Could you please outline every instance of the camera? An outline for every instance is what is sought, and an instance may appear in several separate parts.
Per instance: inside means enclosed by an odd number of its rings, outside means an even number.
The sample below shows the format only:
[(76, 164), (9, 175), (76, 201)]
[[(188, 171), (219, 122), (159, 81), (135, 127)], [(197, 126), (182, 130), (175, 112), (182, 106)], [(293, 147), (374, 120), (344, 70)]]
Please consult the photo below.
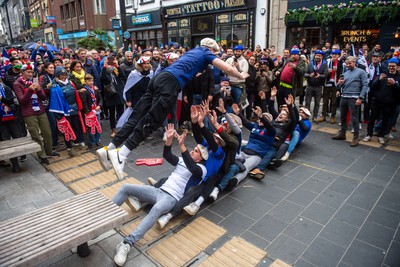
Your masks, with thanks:
[(234, 61), (234, 62), (238, 62), (238, 60), (235, 56)]

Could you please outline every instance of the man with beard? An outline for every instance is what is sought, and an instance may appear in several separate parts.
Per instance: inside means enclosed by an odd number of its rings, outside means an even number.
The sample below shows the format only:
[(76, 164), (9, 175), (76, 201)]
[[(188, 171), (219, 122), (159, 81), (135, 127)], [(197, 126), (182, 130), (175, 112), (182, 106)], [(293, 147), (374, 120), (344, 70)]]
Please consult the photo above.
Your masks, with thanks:
[(348, 71), (344, 73), (342, 77), (339, 79), (338, 83), (341, 87), (341, 92), (337, 91), (337, 96), (341, 95), (340, 105), (341, 123), (341, 127), (340, 131), (336, 135), (331, 138), (334, 140), (346, 140), (346, 129), (347, 131), (346, 116), (349, 109), (351, 113), (351, 118), (353, 125), (354, 132), (352, 141), (350, 145), (352, 147), (358, 146), (359, 130), (359, 107), (366, 95), (368, 88), (368, 80), (366, 72), (361, 69), (356, 67), (356, 58), (352, 56), (348, 56), (346, 60), (346, 66)]
[(325, 82), (328, 72), (326, 61), (323, 60), (324, 52), (320, 50), (316, 50), (314, 55), (314, 59), (310, 61), (308, 65), (307, 70), (304, 76), (307, 78), (306, 101), (306, 108), (310, 111), (311, 100), (314, 95), (314, 107), (312, 117), (312, 121), (315, 122), (318, 115), (322, 93), (322, 88)]
[(328, 75), (324, 86), (323, 93), (323, 101), (322, 116), (316, 121), (321, 122), (325, 122), (328, 115), (328, 108), (330, 105), (331, 112), (330, 119), (330, 123), (332, 124), (336, 123), (335, 117), (336, 115), (336, 106), (337, 108), (336, 99), (336, 83), (338, 79), (338, 76), (340, 64), (338, 59), (341, 53), (340, 50), (333, 50), (331, 53), (331, 57), (327, 61), (328, 71)]
[(159, 64), (158, 68), (155, 71), (155, 75), (159, 74), (161, 71), (167, 67), (172, 65), (175, 61), (179, 59), (179, 55), (175, 53), (172, 52), (165, 55), (165, 60)]
[[(227, 63), (231, 65), (235, 68), (236, 68), (238, 72), (241, 72), (248, 73), (249, 67), (249, 65), (247, 61), (242, 55), (244, 49), (243, 46), (239, 45), (233, 48), (234, 56), (231, 57), (226, 60), (226, 64)], [(240, 79), (234, 76), (227, 74), (229, 75), (227, 75), (230, 80), (231, 86), (231, 92), (233, 99), (234, 103), (240, 104), (241, 97), (243, 93), (243, 89), (245, 88), (245, 81), (244, 79)]]
[(379, 78), (374, 80), (371, 85), (371, 91), (374, 95), (373, 100), (371, 104), (371, 115), (370, 119), (368, 123), (367, 136), (362, 140), (367, 143), (372, 137), (375, 121), (380, 114), (382, 117), (382, 125), (378, 133), (378, 142), (385, 145), (384, 134), (389, 131), (389, 119), (391, 115), (395, 110), (396, 102), (399, 98), (400, 94), (400, 74), (396, 69), (399, 62), (398, 58), (393, 58), (388, 61), (388, 70), (387, 74), (384, 72), (380, 74)]
[(94, 78), (95, 85), (99, 88), (100, 88), (100, 74), (97, 72), (95, 64), (91, 61), (92, 60), (87, 59), (87, 53), (86, 49), (84, 49), (80, 48), (78, 51), (78, 56), (79, 60), (82, 64), (85, 72), (87, 74), (91, 74)]
[(154, 50), (152, 54), (152, 58), (150, 63), (152, 66), (154, 71), (155, 70), (156, 70), (161, 63), (161, 55), (159, 50)]
[(304, 60), (300, 58), (300, 52), (298, 48), (293, 48), (290, 52), (290, 59), (287, 60), (284, 65), (275, 72), (275, 76), (280, 78), (279, 86), (278, 91), (277, 98), (278, 106), (285, 104), (285, 97), (286, 99), (290, 93), (293, 97), (295, 99), (297, 95), (301, 95), (303, 88), (303, 80), (304, 74), (306, 70), (306, 64)]
[(135, 65), (133, 61), (133, 53), (131, 51), (127, 51), (126, 50), (125, 55), (123, 62), (120, 66), (121, 69), (123, 70), (127, 77), (130, 75), (131, 71), (133, 71), (135, 69)]

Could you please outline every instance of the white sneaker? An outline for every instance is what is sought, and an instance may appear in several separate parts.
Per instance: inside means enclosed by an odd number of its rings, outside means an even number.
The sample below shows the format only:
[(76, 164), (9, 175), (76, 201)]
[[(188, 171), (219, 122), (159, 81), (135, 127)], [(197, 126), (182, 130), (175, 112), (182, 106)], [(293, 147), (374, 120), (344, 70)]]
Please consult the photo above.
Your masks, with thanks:
[(163, 215), (158, 219), (156, 223), (158, 228), (161, 230), (162, 229), (163, 229), (170, 220), (168, 216), (166, 215), (167, 214)]
[(117, 176), (119, 180), (121, 180), (125, 177), (124, 176), (123, 170), (126, 163), (126, 158), (122, 157), (119, 153), (119, 149), (116, 149), (108, 151), (108, 155), (112, 166), (114, 169)]
[(368, 135), (363, 138), (363, 142), (369, 142), (371, 140), (371, 136)]
[(153, 186), (158, 182), (156, 180), (151, 177), (148, 177), (147, 180), (148, 184), (152, 186)]
[(384, 137), (390, 140), (393, 140), (394, 138), (394, 136), (393, 135), (389, 133), (390, 134), (385, 135)]
[(199, 206), (194, 202), (193, 202), (188, 205), (184, 207), (184, 209), (189, 215), (193, 216), (198, 212), (199, 208)]
[(219, 193), (219, 189), (216, 187), (215, 187), (209, 197), (214, 201), (216, 201), (217, 198)]
[(96, 154), (98, 157), (100, 163), (104, 171), (109, 171), (112, 167), (108, 154), (108, 148), (109, 147), (105, 146), (103, 148), (96, 150)]
[(139, 200), (135, 197), (128, 197), (125, 202), (134, 212), (138, 212), (141, 208), (141, 204)]
[(246, 146), (248, 143), (248, 141), (243, 139), (241, 143), (241, 146)]
[(119, 266), (123, 266), (125, 263), (129, 252), (131, 248), (129, 244), (125, 244), (122, 242), (117, 245), (116, 250), (117, 251), (115, 256), (114, 257), (114, 262)]
[(283, 161), (287, 161), (285, 160), (289, 159), (290, 154), (288, 153), (290, 152), (286, 152), (282, 158), (280, 159)]
[(381, 144), (385, 144), (385, 141), (383, 137), (378, 137), (378, 142)]

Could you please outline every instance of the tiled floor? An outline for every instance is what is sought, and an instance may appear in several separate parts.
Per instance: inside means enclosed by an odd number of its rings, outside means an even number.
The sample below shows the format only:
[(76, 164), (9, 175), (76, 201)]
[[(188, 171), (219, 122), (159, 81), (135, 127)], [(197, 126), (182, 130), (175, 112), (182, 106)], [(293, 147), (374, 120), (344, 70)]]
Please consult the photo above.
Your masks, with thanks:
[[(267, 170), (265, 178), (261, 181), (246, 179), (232, 192), (221, 195), (215, 203), (207, 202), (195, 218), (202, 217), (226, 230), (225, 234), (193, 259), (194, 265), (199, 264), (235, 237), (239, 237), (269, 254), (258, 263), (258, 266), (268, 266), (278, 258), (289, 264), (297, 266), (394, 266), (400, 266), (400, 236), (399, 232), (400, 214), (400, 153), (393, 151), (399, 148), (400, 133), (393, 133), (397, 140), (391, 141), (385, 146), (361, 142), (357, 148), (349, 148), (349, 142), (331, 140), (330, 135), (337, 130), (328, 124), (314, 125), (315, 129), (301, 146), (292, 155), (289, 161), (276, 170)], [(15, 175), (8, 169), (0, 168), (0, 220), (4, 220), (50, 204), (73, 195), (68, 186), (80, 183), (85, 179), (91, 179), (100, 174), (94, 170), (95, 164), (79, 175), (88, 175), (76, 180), (65, 173), (65, 183), (44, 169), (32, 156), (27, 162), (21, 164), (24, 172)], [(70, 251), (42, 264), (44, 266), (114, 266), (113, 260), (115, 245), (122, 240), (122, 233), (118, 232), (90, 246), (93, 253), (87, 258), (80, 258)], [(135, 165), (136, 158), (153, 157), (162, 157), (162, 134), (156, 131), (154, 139), (146, 141), (131, 154), (125, 172), (143, 184), (149, 176), (157, 180), (168, 175), (173, 168), (167, 163), (152, 167)], [(193, 219), (189, 218), (159, 237), (154, 244), (132, 249), (126, 266), (153, 266), (160, 264), (148, 255), (148, 250), (188, 225)], [(118, 181), (114, 179), (107, 180), (98, 183), (98, 189), (106, 190)], [(102, 121), (105, 126), (104, 143), (108, 142), (107, 121)], [(143, 212), (132, 220), (138, 220), (144, 216)], [(193, 147), (194, 143), (191, 138), (188, 147)]]

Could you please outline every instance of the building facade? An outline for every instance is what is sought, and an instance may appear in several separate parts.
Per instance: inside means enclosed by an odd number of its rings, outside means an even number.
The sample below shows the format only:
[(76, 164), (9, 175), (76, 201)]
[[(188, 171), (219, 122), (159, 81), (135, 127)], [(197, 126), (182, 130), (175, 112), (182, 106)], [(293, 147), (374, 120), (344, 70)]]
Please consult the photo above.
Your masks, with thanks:
[[(210, 37), (216, 39), (224, 49), (240, 44), (246, 47), (254, 48), (259, 43), (263, 48), (272, 45), (282, 49), (285, 43), (284, 35), (278, 33), (285, 29), (283, 18), (287, 8), (287, 1), (272, 0), (268, 1), (262, 0), (226, 0), (204, 1), (179, 1), (171, 0), (167, 1), (153, 0), (126, 0), (127, 14), (137, 12), (137, 16), (128, 14), (126, 21), (131, 43), (143, 47), (150, 46), (160, 46), (166, 44), (178, 46), (193, 47), (199, 44), (200, 40), (205, 37)], [(279, 12), (275, 9), (279, 7)]]
[(106, 30), (111, 37), (114, 38), (114, 30), (112, 30), (111, 18), (115, 17), (116, 13), (116, 5), (114, 1), (98, 0), (49, 0), (52, 2), (51, 7), (51, 15), (56, 18), (56, 24), (53, 31), (54, 36), (56, 36), (60, 46), (61, 47), (77, 48), (79, 40), (86, 37), (91, 36), (91, 30), (100, 29)]
[[(287, 24), (286, 45), (289, 47), (296, 45), (301, 41), (305, 41), (307, 47), (318, 45), (323, 45), (327, 42), (338, 44), (342, 47), (347, 43), (353, 44), (356, 48), (360, 48), (364, 43), (368, 44), (370, 48), (379, 43), (384, 51), (388, 51), (393, 47), (400, 47), (400, 38), (395, 38), (395, 34), (400, 24), (400, 4), (395, 5), (396, 1), (384, 2), (371, 1), (365, 5), (365, 1), (355, 1), (331, 0), (330, 1), (324, 0), (307, 1), (301, 0), (288, 0), (288, 9), (293, 15), (293, 10), (306, 9), (310, 10), (306, 17), (297, 16), (297, 19), (292, 19), (296, 16), (291, 15), (289, 21), (287, 18)], [(320, 16), (312, 14), (316, 8), (327, 8), (334, 9), (324, 18)], [(374, 13), (373, 8), (379, 8), (379, 10), (388, 10), (388, 12), (378, 13)], [(329, 21), (331, 14), (338, 14), (336, 21)], [(394, 12), (394, 18), (389, 20), (390, 12)], [(366, 9), (364, 18), (360, 9)], [(381, 17), (377, 22), (375, 14), (380, 15)], [(345, 12), (343, 17), (339, 17), (340, 12)], [(364, 3), (363, 7), (360, 3)]]

